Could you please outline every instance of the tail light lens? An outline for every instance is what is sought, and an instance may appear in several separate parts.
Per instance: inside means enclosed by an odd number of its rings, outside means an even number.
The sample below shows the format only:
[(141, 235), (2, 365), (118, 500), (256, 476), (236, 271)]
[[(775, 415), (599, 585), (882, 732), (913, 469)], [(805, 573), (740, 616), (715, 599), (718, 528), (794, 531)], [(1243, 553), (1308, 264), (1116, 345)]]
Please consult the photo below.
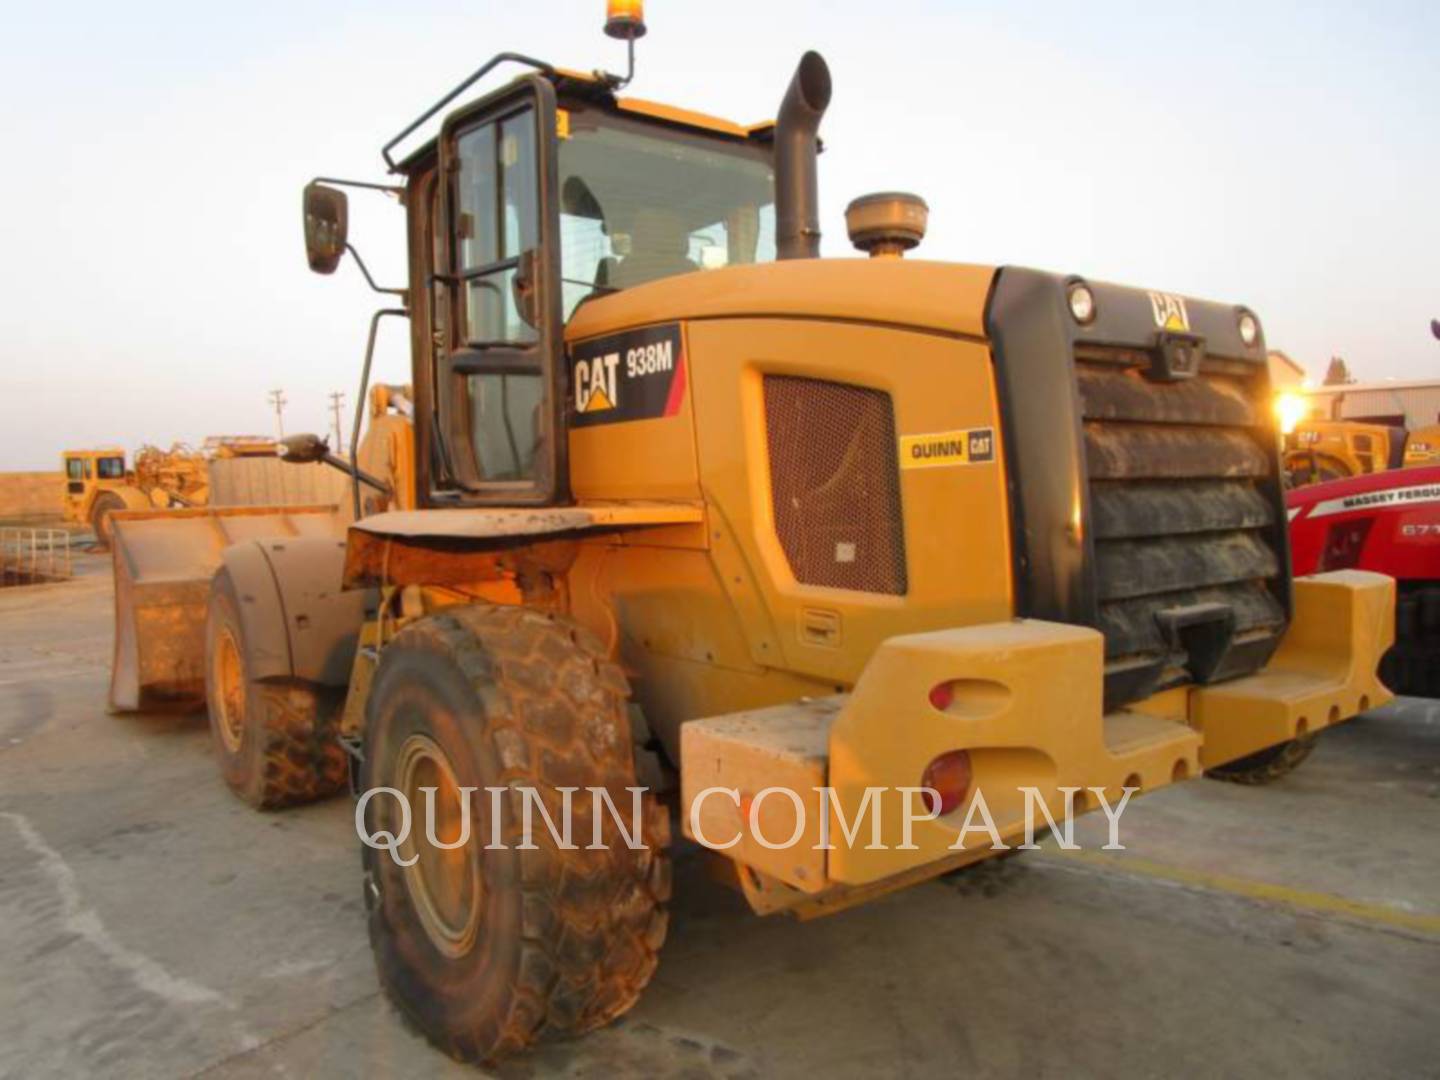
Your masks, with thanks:
[(943, 712), (948, 710), (954, 699), (954, 692), (953, 683), (947, 681), (936, 685), (931, 689), (928, 696), (931, 706), (937, 710)]
[(931, 761), (924, 771), (920, 786), (932, 790), (924, 795), (931, 812), (941, 816), (951, 813), (966, 800), (973, 777), (971, 758), (967, 751), (957, 750), (941, 754)]
[(1353, 568), (1357, 567), (1374, 518), (1364, 518), (1331, 525), (1319, 563), (1319, 570), (1324, 571)]

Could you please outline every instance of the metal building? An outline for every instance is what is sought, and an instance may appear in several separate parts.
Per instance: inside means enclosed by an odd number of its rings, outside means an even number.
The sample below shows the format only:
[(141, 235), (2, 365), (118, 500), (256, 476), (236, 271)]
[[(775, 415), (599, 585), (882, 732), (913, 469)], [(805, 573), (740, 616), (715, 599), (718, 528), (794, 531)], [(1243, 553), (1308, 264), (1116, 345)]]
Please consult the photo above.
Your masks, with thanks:
[(1310, 403), (1309, 415), (1317, 418), (1366, 421), (1415, 429), (1440, 423), (1440, 379), (1409, 381), (1391, 381), (1307, 388), (1303, 391)]

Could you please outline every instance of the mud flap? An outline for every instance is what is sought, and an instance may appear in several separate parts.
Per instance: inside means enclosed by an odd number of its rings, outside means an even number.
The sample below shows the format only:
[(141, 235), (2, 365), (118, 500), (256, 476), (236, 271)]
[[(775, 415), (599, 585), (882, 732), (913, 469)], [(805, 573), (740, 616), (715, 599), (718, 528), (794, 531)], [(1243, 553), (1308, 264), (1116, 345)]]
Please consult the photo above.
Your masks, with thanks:
[(109, 701), (112, 712), (163, 707), (199, 707), (204, 701), (204, 629), (210, 581), (228, 547), (245, 541), (294, 537), (343, 538), (347, 521), (331, 506), (289, 506), (285, 507), (245, 507), (116, 512), (112, 519), (115, 593), (115, 646)]

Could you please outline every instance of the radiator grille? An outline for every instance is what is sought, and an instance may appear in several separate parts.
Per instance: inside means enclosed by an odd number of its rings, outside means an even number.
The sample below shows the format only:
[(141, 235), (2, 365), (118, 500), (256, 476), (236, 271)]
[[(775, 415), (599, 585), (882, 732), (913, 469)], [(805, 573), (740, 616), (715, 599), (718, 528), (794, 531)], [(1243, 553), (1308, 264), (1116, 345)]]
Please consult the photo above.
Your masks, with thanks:
[(803, 584), (898, 595), (907, 591), (903, 522), (900, 502), (896, 436), (892, 401), (886, 392), (828, 381), (788, 376), (765, 376), (764, 395), (773, 512), (778, 537), (795, 578)]
[[(1165, 614), (1210, 605), (1233, 611), (1235, 645), (1220, 678), (1258, 668), (1269, 658), (1284, 628), (1283, 577), (1286, 572), (1272, 493), (1274, 455), (1265, 449), (1263, 368), (1209, 359), (1193, 380), (1160, 383), (1146, 378), (1137, 358), (1124, 351), (1084, 347), (1076, 359), (1090, 497), (1099, 625), (1105, 637), (1109, 673), (1141, 672), (1133, 691), (1143, 692), (1190, 680), (1186, 654), (1164, 633)], [(1115, 687), (1109, 697), (1132, 697), (1124, 687)]]

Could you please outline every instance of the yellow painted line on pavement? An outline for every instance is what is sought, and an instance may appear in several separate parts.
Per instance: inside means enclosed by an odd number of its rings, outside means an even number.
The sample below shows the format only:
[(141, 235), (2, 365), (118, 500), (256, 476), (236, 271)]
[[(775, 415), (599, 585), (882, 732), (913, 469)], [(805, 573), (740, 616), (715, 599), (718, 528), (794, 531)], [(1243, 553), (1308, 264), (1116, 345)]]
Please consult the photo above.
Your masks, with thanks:
[(1062, 850), (1047, 843), (1044, 854), (1098, 868), (1130, 873), (1183, 885), (1224, 892), (1259, 901), (1280, 904), (1322, 914), (1337, 915), (1394, 928), (1440, 936), (1440, 916), (1409, 912), (1385, 905), (1362, 902), (1331, 894), (1298, 889), (1287, 886), (1176, 866), (1118, 852), (1112, 853), (1089, 850)]

